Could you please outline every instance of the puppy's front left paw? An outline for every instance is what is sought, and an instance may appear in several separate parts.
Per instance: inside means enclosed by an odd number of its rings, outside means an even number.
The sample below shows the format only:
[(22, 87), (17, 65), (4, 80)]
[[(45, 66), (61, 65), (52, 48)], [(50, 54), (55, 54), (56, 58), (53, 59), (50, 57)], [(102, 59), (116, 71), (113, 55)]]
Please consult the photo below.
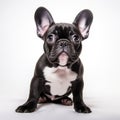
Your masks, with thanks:
[(75, 111), (79, 113), (91, 113), (92, 112), (90, 108), (85, 105), (79, 105), (75, 107)]

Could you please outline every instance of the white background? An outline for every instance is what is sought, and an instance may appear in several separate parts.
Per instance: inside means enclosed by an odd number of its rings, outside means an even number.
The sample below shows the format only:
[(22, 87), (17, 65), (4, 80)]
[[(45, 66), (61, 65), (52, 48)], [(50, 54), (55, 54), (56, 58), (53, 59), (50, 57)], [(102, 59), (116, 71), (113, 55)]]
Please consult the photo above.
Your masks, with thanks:
[[(35, 120), (67, 120), (65, 119), (74, 120), (101, 120), (120, 120), (120, 69), (120, 27), (120, 0), (0, 0), (0, 120), (24, 120), (28, 119)], [(84, 99), (87, 105), (89, 105), (93, 112), (90, 114), (79, 114), (74, 112), (73, 107), (67, 107), (60, 105), (48, 104), (39, 106), (36, 112), (28, 114), (19, 114), (14, 111), (18, 105), (23, 104), (26, 100), (28, 98), (30, 81), (33, 75), (35, 65), (38, 59), (43, 52), (43, 41), (37, 37), (36, 32), (36, 28), (34, 20), (34, 12), (39, 6), (43, 6), (47, 8), (51, 13), (53, 17), (56, 22), (67, 22), (72, 23), (75, 17), (81, 9), (89, 9), (93, 12), (94, 18), (93, 23), (91, 27), (90, 34), (89, 38), (83, 42), (83, 48), (81, 56), (80, 56), (83, 62), (85, 71), (84, 76), (85, 85), (84, 90)]]

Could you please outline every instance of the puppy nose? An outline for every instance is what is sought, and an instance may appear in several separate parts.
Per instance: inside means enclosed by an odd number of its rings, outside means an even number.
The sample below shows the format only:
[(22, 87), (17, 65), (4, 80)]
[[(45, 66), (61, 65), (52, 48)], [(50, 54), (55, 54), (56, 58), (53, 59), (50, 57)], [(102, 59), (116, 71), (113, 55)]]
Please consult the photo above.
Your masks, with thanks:
[(60, 47), (64, 47), (68, 46), (68, 42), (66, 41), (60, 41), (59, 45)]

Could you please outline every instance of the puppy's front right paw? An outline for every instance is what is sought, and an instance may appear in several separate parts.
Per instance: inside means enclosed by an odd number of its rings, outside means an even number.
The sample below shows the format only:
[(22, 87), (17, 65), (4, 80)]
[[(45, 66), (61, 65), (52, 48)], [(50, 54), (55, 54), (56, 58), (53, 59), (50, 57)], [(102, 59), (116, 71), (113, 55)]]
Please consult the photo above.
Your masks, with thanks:
[(24, 106), (19, 106), (16, 110), (16, 112), (21, 113), (28, 113), (36, 111), (35, 110), (35, 108), (30, 108), (27, 106), (26, 106), (22, 105)]
[(19, 106), (15, 111), (19, 113), (27, 113), (34, 112), (36, 107), (25, 105), (21, 105), (23, 106)]
[(38, 105), (33, 102), (28, 102), (18, 107), (15, 111), (19, 113), (27, 113), (34, 112), (37, 106)]

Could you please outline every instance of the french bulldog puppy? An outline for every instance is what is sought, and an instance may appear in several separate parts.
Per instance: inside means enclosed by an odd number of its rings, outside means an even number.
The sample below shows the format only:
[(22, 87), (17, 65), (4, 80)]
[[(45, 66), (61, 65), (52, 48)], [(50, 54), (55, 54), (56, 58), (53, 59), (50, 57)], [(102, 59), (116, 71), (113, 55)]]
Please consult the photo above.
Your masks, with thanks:
[[(40, 7), (36, 10), (35, 15), (35, 19), (37, 30), (37, 35), (44, 40), (44, 52), (43, 54), (38, 61), (36, 65), (34, 75), (31, 82), (30, 91), (29, 97), (26, 103), (20, 106), (16, 109), (16, 112), (25, 113), (32, 112), (36, 110), (38, 102), (39, 103), (44, 103), (48, 102), (57, 103), (65, 105), (72, 105), (72, 104), (72, 100), (74, 104), (74, 108), (76, 112), (81, 113), (90, 113), (91, 111), (89, 107), (84, 103), (83, 98), (83, 65), (79, 57), (80, 54), (82, 49), (82, 43), (81, 43), (84, 39), (88, 38), (89, 34), (90, 27), (93, 19), (93, 15), (91, 11), (87, 9), (83, 10), (84, 11), (79, 12), (72, 24), (66, 23), (55, 23), (50, 13), (47, 9), (43, 7)], [(68, 97), (72, 92), (73, 96), (73, 100), (72, 99)]]

